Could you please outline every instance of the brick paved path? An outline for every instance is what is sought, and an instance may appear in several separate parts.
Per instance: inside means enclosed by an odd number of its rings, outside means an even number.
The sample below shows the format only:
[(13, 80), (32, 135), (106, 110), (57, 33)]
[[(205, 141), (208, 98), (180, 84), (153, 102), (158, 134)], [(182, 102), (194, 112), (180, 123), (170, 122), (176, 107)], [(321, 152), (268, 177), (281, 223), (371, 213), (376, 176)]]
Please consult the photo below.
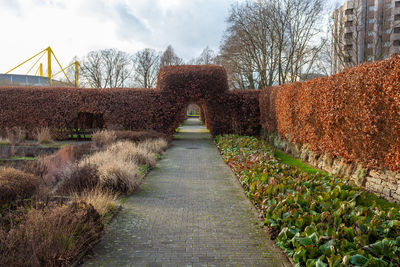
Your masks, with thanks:
[(260, 222), (252, 207), (229, 168), (222, 160), (216, 147), (197, 119), (192, 119), (187, 121), (181, 132), (177, 134), (172, 146), (164, 155), (157, 168), (148, 175), (139, 190), (133, 194), (108, 229), (103, 239), (95, 249), (93, 259), (85, 264), (89, 266), (291, 266), (287, 260), (268, 238), (264, 231), (258, 226)]

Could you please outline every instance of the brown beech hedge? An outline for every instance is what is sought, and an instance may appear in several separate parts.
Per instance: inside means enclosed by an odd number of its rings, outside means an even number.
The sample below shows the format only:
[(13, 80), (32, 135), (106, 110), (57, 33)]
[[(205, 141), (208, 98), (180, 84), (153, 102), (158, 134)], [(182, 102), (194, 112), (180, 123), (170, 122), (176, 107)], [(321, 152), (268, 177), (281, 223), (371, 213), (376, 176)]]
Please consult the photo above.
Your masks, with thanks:
[(114, 129), (143, 130), (153, 130), (171, 135), (174, 130), (185, 118), (186, 107), (191, 103), (196, 103), (202, 108), (207, 125), (213, 135), (227, 133), (256, 134), (260, 130), (259, 118), (258, 91), (232, 92), (228, 90), (227, 77), (224, 68), (218, 66), (208, 65), (206, 66), (174, 66), (161, 69), (156, 89), (131, 88), (117, 89), (52, 88), (38, 87), (0, 87), (0, 129), (17, 126), (22, 127), (29, 131), (42, 127), (49, 127), (59, 134), (78, 128), (90, 128), (105, 127)]
[(261, 124), (267, 133), (278, 133), (281, 137), (290, 139), (296, 143), (310, 145), (312, 150), (344, 158), (351, 162), (363, 162), (367, 167), (376, 168), (389, 168), (394, 171), (400, 171), (400, 56), (395, 56), (386, 60), (349, 68), (338, 74), (328, 77), (319, 78), (301, 83), (286, 84), (281, 86), (265, 88), (260, 95)]

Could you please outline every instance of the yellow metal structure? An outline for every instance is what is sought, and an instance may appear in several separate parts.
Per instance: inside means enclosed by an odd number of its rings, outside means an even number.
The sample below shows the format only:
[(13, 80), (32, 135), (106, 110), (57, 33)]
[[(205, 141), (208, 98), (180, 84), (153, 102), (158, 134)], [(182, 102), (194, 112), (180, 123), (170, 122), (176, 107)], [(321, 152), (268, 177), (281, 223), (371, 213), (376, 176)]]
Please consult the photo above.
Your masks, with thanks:
[[(85, 73), (81, 67), (78, 61), (75, 62), (65, 68), (63, 68), (54, 53), (51, 47), (47, 47), (47, 48), (38, 53), (10, 70), (4, 74), (8, 74), (14, 70), (40, 55), (40, 56), (28, 71), (27, 74), (28, 75), (32, 69), (33, 69), (46, 53), (47, 53), (47, 76), (49, 80), (49, 84), (51, 87), (52, 83), (52, 78), (62, 72), (67, 80), (71, 85), (75, 85), (75, 87), (79, 87), (79, 67), (81, 70), (91, 87), (93, 87)], [(72, 83), (68, 77), (65, 71), (67, 69), (72, 66), (75, 66), (75, 84)], [(52, 73), (52, 58), (53, 56), (61, 70), (55, 74)], [(39, 71), (39, 75), (43, 77), (44, 76), (43, 69), (43, 65), (41, 62), (36, 73)]]
[(39, 70), (40, 76), (43, 77), (43, 65), (44, 64), (40, 63)]
[(79, 69), (80, 65), (78, 61), (75, 61), (75, 87), (79, 87)]
[(52, 78), (51, 80), (52, 76), (51, 61), (51, 57), (52, 51), (50, 47), (47, 48), (47, 49), (48, 67), (48, 72), (49, 84), (51, 87), (52, 83)]

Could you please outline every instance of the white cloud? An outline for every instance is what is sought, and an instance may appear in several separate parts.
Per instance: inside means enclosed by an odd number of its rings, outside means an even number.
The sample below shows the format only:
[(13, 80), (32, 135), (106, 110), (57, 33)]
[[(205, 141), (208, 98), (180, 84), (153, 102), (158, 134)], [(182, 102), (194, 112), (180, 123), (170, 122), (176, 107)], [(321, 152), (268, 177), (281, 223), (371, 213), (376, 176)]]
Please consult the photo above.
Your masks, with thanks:
[[(198, 56), (202, 49), (208, 45), (217, 51), (225, 25), (225, 20), (231, 4), (235, 1), (223, 0), (125, 0), (0, 0), (0, 24), (3, 25), (2, 30), (0, 57), (0, 73), (5, 72), (42, 49), (51, 46), (62, 63), (66, 65), (75, 56), (82, 56), (93, 50), (107, 48), (115, 48), (128, 52), (133, 53), (142, 48), (148, 47), (158, 50), (163, 50), (170, 44), (174, 47), (177, 54), (186, 59)], [(24, 73), (22, 69), (15, 73)]]
[(217, 51), (226, 26), (225, 22), (230, 8), (237, 0), (0, 0), (1, 49), (0, 54), (0, 73), (5, 72), (42, 49), (51, 46), (63, 65), (67, 65), (74, 56), (80, 57), (93, 50), (108, 48), (116, 48), (131, 53), (143, 48), (148, 47), (161, 51), (169, 45), (173, 46), (176, 53), (187, 60), (199, 55), (204, 47), (208, 46)]

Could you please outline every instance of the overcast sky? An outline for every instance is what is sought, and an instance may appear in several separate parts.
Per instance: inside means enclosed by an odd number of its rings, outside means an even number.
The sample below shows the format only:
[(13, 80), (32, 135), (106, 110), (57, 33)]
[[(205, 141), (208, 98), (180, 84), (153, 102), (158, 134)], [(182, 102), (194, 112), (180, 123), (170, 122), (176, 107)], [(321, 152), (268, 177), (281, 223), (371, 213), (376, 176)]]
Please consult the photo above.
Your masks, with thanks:
[[(46, 47), (51, 46), (62, 65), (66, 66), (74, 56), (81, 57), (93, 50), (108, 48), (115, 48), (131, 53), (147, 47), (162, 51), (170, 44), (178, 55), (186, 60), (190, 59), (199, 55), (204, 47), (208, 46), (217, 52), (226, 25), (225, 21), (228, 15), (231, 5), (237, 2), (236, 0), (0, 0), (0, 23), (1, 27), (0, 58), (0, 74), (5, 72)], [(341, 3), (345, 0), (325, 0), (330, 4), (334, 2)], [(24, 74), (24, 68), (12, 73)]]

